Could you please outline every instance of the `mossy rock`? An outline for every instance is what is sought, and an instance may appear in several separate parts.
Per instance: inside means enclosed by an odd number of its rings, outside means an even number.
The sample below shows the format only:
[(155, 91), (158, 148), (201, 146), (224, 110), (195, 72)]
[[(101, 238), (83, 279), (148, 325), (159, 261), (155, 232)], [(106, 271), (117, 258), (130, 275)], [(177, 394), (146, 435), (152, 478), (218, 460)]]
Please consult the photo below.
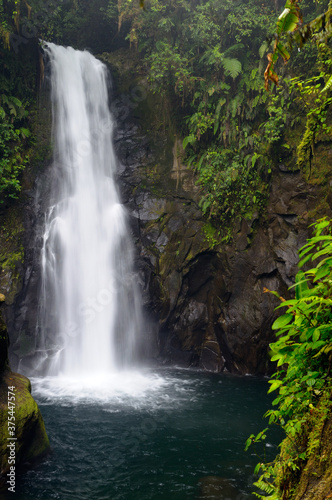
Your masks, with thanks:
[(332, 498), (332, 418), (331, 414), (332, 404), (332, 393), (326, 392), (322, 397), (316, 408), (312, 409), (307, 422), (303, 428), (301, 439), (302, 447), (305, 442), (305, 448), (306, 460), (298, 460), (296, 470), (289, 469), (288, 464), (298, 452), (297, 445), (293, 439), (287, 438), (282, 442), (280, 455), (277, 459), (277, 465), (278, 471), (276, 482), (280, 492), (287, 492), (286, 500), (326, 500)]
[[(4, 375), (1, 380), (0, 387), (0, 434), (3, 438), (0, 444), (0, 489), (6, 487), (6, 475), (9, 470), (9, 464), (10, 450), (7, 443), (15, 443), (15, 473), (24, 466), (27, 466), (43, 456), (50, 450), (50, 446), (43, 419), (37, 404), (31, 395), (31, 385), (29, 379), (19, 374), (8, 371)], [(11, 437), (8, 433), (8, 387), (15, 386), (15, 406), (14, 410), (15, 422), (15, 435), (16, 441), (11, 441), (7, 439)]]

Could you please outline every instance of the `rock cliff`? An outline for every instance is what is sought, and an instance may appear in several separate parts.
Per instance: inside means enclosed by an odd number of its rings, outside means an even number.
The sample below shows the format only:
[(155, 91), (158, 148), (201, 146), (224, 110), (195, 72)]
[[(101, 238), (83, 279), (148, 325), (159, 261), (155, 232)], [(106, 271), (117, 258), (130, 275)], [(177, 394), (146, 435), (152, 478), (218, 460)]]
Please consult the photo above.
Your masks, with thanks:
[[(312, 217), (329, 213), (329, 177), (324, 184), (307, 182), (300, 171), (294, 171), (291, 164), (276, 163), (273, 169), (271, 191), (265, 212), (246, 219), (234, 218), (231, 236), (226, 242), (221, 240), (219, 227), (210, 223), (202, 214), (198, 205), (200, 194), (193, 171), (183, 164), (182, 141), (171, 121), (165, 119), (162, 101), (148, 91), (145, 79), (136, 72), (134, 57), (130, 62), (122, 48), (118, 53), (104, 54), (100, 57), (110, 66), (114, 81), (112, 103), (112, 109), (117, 122), (114, 139), (119, 161), (119, 184), (122, 198), (128, 210), (133, 237), (137, 251), (137, 262), (145, 310), (151, 325), (144, 340), (146, 355), (164, 363), (196, 367), (208, 370), (258, 374), (268, 373), (270, 369), (268, 351), (272, 338), (271, 325), (275, 318), (274, 309), (279, 302), (272, 294), (263, 293), (264, 289), (276, 290), (285, 297), (297, 271), (297, 251), (305, 242)], [(24, 373), (38, 369), (36, 314), (40, 283), (39, 256), (45, 201), (49, 195), (49, 181), (51, 169), (47, 160), (30, 175), (25, 204), (22, 239), (25, 255), (24, 269), (20, 270), (21, 286), (17, 288), (15, 299), (6, 307), (6, 318), (11, 341), (10, 356), (14, 369), (23, 369)], [(42, 101), (39, 130), (47, 144), (46, 131), (50, 126), (47, 93)]]

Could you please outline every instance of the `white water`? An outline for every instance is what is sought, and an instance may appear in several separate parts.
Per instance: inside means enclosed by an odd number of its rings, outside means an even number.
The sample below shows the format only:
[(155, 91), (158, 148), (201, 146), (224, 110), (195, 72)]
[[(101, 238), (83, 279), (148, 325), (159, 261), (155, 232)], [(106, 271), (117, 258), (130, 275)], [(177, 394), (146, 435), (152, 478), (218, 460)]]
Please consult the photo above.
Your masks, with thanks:
[(113, 149), (112, 136), (113, 122), (109, 110), (106, 67), (86, 51), (82, 52), (48, 43), (44, 50), (49, 56), (51, 68), (51, 86), (53, 117), (54, 158), (52, 192), (52, 203), (46, 216), (42, 253), (42, 287), (40, 300), (38, 329), (41, 335), (40, 348), (43, 359), (38, 373), (79, 380), (93, 377), (102, 380), (105, 375), (114, 373), (133, 364), (135, 360), (136, 340), (142, 325), (140, 302), (133, 272), (132, 246), (128, 233), (125, 211), (119, 200), (114, 178), (117, 163)]

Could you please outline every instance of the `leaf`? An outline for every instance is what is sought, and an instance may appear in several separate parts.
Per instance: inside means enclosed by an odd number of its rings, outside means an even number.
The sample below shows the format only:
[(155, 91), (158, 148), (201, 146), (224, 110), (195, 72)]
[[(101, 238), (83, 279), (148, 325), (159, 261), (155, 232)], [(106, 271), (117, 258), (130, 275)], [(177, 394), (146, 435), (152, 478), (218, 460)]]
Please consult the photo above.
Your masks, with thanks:
[(195, 143), (196, 139), (195, 135), (193, 134), (190, 135), (184, 138), (183, 143), (183, 149), (185, 149), (188, 144), (192, 144)]
[(307, 256), (305, 257), (299, 262), (298, 267), (301, 267), (306, 263), (312, 258), (312, 255), (311, 254), (307, 254), (309, 255), (305, 255)]
[(312, 260), (314, 260), (321, 256), (322, 255), (331, 254), (332, 250), (332, 249), (329, 245), (328, 247), (326, 247), (322, 250), (318, 252), (313, 255)]
[(29, 129), (22, 127), (20, 129), (21, 134), (25, 137), (23, 138), (27, 138), (31, 136), (31, 133)]
[(322, 90), (321, 92), (324, 92), (328, 90), (332, 87), (332, 75), (331, 75), (325, 86)]
[(11, 99), (12, 103), (14, 103), (14, 104), (17, 108), (21, 108), (22, 106), (22, 102), (18, 99), (14, 97), (9, 98)]
[(303, 271), (299, 271), (296, 276), (295, 279), (295, 290), (296, 298), (297, 300), (301, 299), (304, 295), (304, 291), (308, 290), (308, 285), (307, 280)]
[(277, 47), (277, 50), (280, 54), (285, 62), (286, 62), (290, 59), (290, 55), (286, 48), (283, 44), (279, 43), (278, 42), (276, 49)]
[(315, 331), (313, 333), (312, 338), (313, 342), (317, 342), (315, 341), (319, 340), (320, 336), (320, 332), (319, 329), (315, 329)]
[(320, 267), (317, 272), (314, 280), (313, 281), (315, 282), (330, 274), (331, 270), (330, 266), (328, 265), (324, 265)]
[(247, 440), (246, 441), (245, 447), (245, 451), (247, 451), (250, 445), (254, 442), (254, 438), (255, 438), (254, 434), (251, 434)]
[(290, 9), (289, 8), (285, 8), (283, 12), (282, 12), (278, 18), (278, 20), (282, 20), (283, 19), (290, 13)]
[(223, 57), (222, 64), (226, 75), (231, 76), (234, 80), (242, 71), (242, 65), (240, 61), (238, 59), (230, 58), (225, 57), (224, 59)]
[(316, 232), (320, 232), (323, 229), (329, 226), (330, 225), (330, 221), (326, 220), (325, 221), (325, 217), (322, 221), (317, 224), (316, 224), (315, 228)]
[(279, 299), (283, 301), (285, 300), (280, 296), (278, 292), (274, 291), (272, 291), (268, 289), (265, 287), (263, 287), (263, 293), (270, 293), (275, 296)]
[(284, 314), (276, 319), (273, 324), (272, 327), (272, 329), (276, 330), (282, 328), (290, 323), (294, 317), (292, 314)]
[(299, 18), (297, 14), (293, 11), (294, 12), (289, 12), (286, 16), (283, 23), (282, 30), (284, 32), (290, 32), (294, 31), (297, 27), (299, 20)]
[(299, 251), (299, 254), (300, 258), (302, 257), (315, 247), (315, 245), (314, 244), (310, 245), (306, 244), (306, 245), (302, 247)]
[(274, 391), (280, 387), (283, 383), (281, 380), (277, 380), (273, 381), (269, 381), (270, 384), (271, 382), (271, 387), (269, 388), (268, 393), (270, 393)]
[(319, 242), (324, 241), (332, 241), (332, 236), (330, 235), (321, 235), (311, 238), (310, 239), (308, 243), (310, 244)]
[(10, 102), (8, 102), (8, 106), (10, 110), (10, 114), (14, 115), (16, 118), (17, 114), (16, 108), (14, 104)]

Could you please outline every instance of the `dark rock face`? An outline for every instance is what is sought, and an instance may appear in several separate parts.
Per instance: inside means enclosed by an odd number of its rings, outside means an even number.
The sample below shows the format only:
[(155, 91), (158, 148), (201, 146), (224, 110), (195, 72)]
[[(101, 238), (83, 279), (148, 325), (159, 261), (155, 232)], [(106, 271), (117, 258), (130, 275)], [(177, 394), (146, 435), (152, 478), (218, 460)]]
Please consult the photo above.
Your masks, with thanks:
[[(198, 195), (192, 172), (181, 164), (181, 141), (175, 136), (163, 141), (152, 132), (148, 142), (141, 141), (142, 134), (139, 127), (123, 127), (120, 121), (115, 139), (123, 168), (120, 178), (124, 200), (131, 215), (132, 226), (139, 254), (137, 263), (144, 285), (144, 301), (147, 311), (159, 326), (156, 330), (159, 341), (158, 359), (164, 363), (199, 367), (207, 370), (262, 374), (269, 372), (269, 343), (274, 339), (271, 326), (277, 314), (273, 311), (280, 301), (272, 294), (264, 293), (264, 289), (275, 290), (285, 297), (289, 296), (288, 287), (293, 284), (297, 272), (298, 250), (308, 238), (309, 212), (315, 208), (319, 192), (305, 182), (299, 172), (293, 172), (282, 166), (275, 168), (270, 198), (264, 217), (255, 217), (250, 221), (234, 221), (234, 237), (232, 245), (223, 245), (214, 238), (209, 237), (209, 224), (197, 207)], [(145, 104), (148, 109), (150, 103), (147, 97)]]
[[(318, 189), (308, 185), (299, 172), (290, 172), (283, 166), (275, 168), (270, 199), (264, 216), (250, 220), (234, 220), (233, 244), (221, 244), (215, 228), (204, 218), (198, 206), (199, 193), (192, 170), (181, 163), (182, 152), (181, 139), (174, 134), (159, 133), (153, 122), (157, 105), (154, 97), (147, 92), (145, 82), (134, 82), (126, 93), (113, 99), (113, 112), (117, 119), (114, 141), (119, 159), (118, 180), (123, 202), (128, 209), (129, 221), (137, 251), (136, 260), (145, 311), (150, 321), (143, 344), (142, 354), (163, 363), (197, 367), (207, 370), (262, 374), (269, 372), (268, 351), (272, 338), (271, 325), (276, 316), (274, 309), (279, 303), (275, 296), (263, 292), (264, 288), (275, 290), (285, 297), (297, 271), (298, 251), (307, 238), (308, 214), (317, 205)], [(25, 250), (24, 269), (15, 299), (7, 304), (6, 317), (11, 345), (10, 356), (13, 369), (22, 369), (24, 373), (38, 370), (37, 308), (40, 285), (40, 249), (42, 244), (41, 233), (45, 203), (50, 195), (49, 190), (51, 167), (44, 167), (39, 173), (25, 207), (24, 234), (23, 241)], [(116, 85), (121, 88), (119, 77)]]

